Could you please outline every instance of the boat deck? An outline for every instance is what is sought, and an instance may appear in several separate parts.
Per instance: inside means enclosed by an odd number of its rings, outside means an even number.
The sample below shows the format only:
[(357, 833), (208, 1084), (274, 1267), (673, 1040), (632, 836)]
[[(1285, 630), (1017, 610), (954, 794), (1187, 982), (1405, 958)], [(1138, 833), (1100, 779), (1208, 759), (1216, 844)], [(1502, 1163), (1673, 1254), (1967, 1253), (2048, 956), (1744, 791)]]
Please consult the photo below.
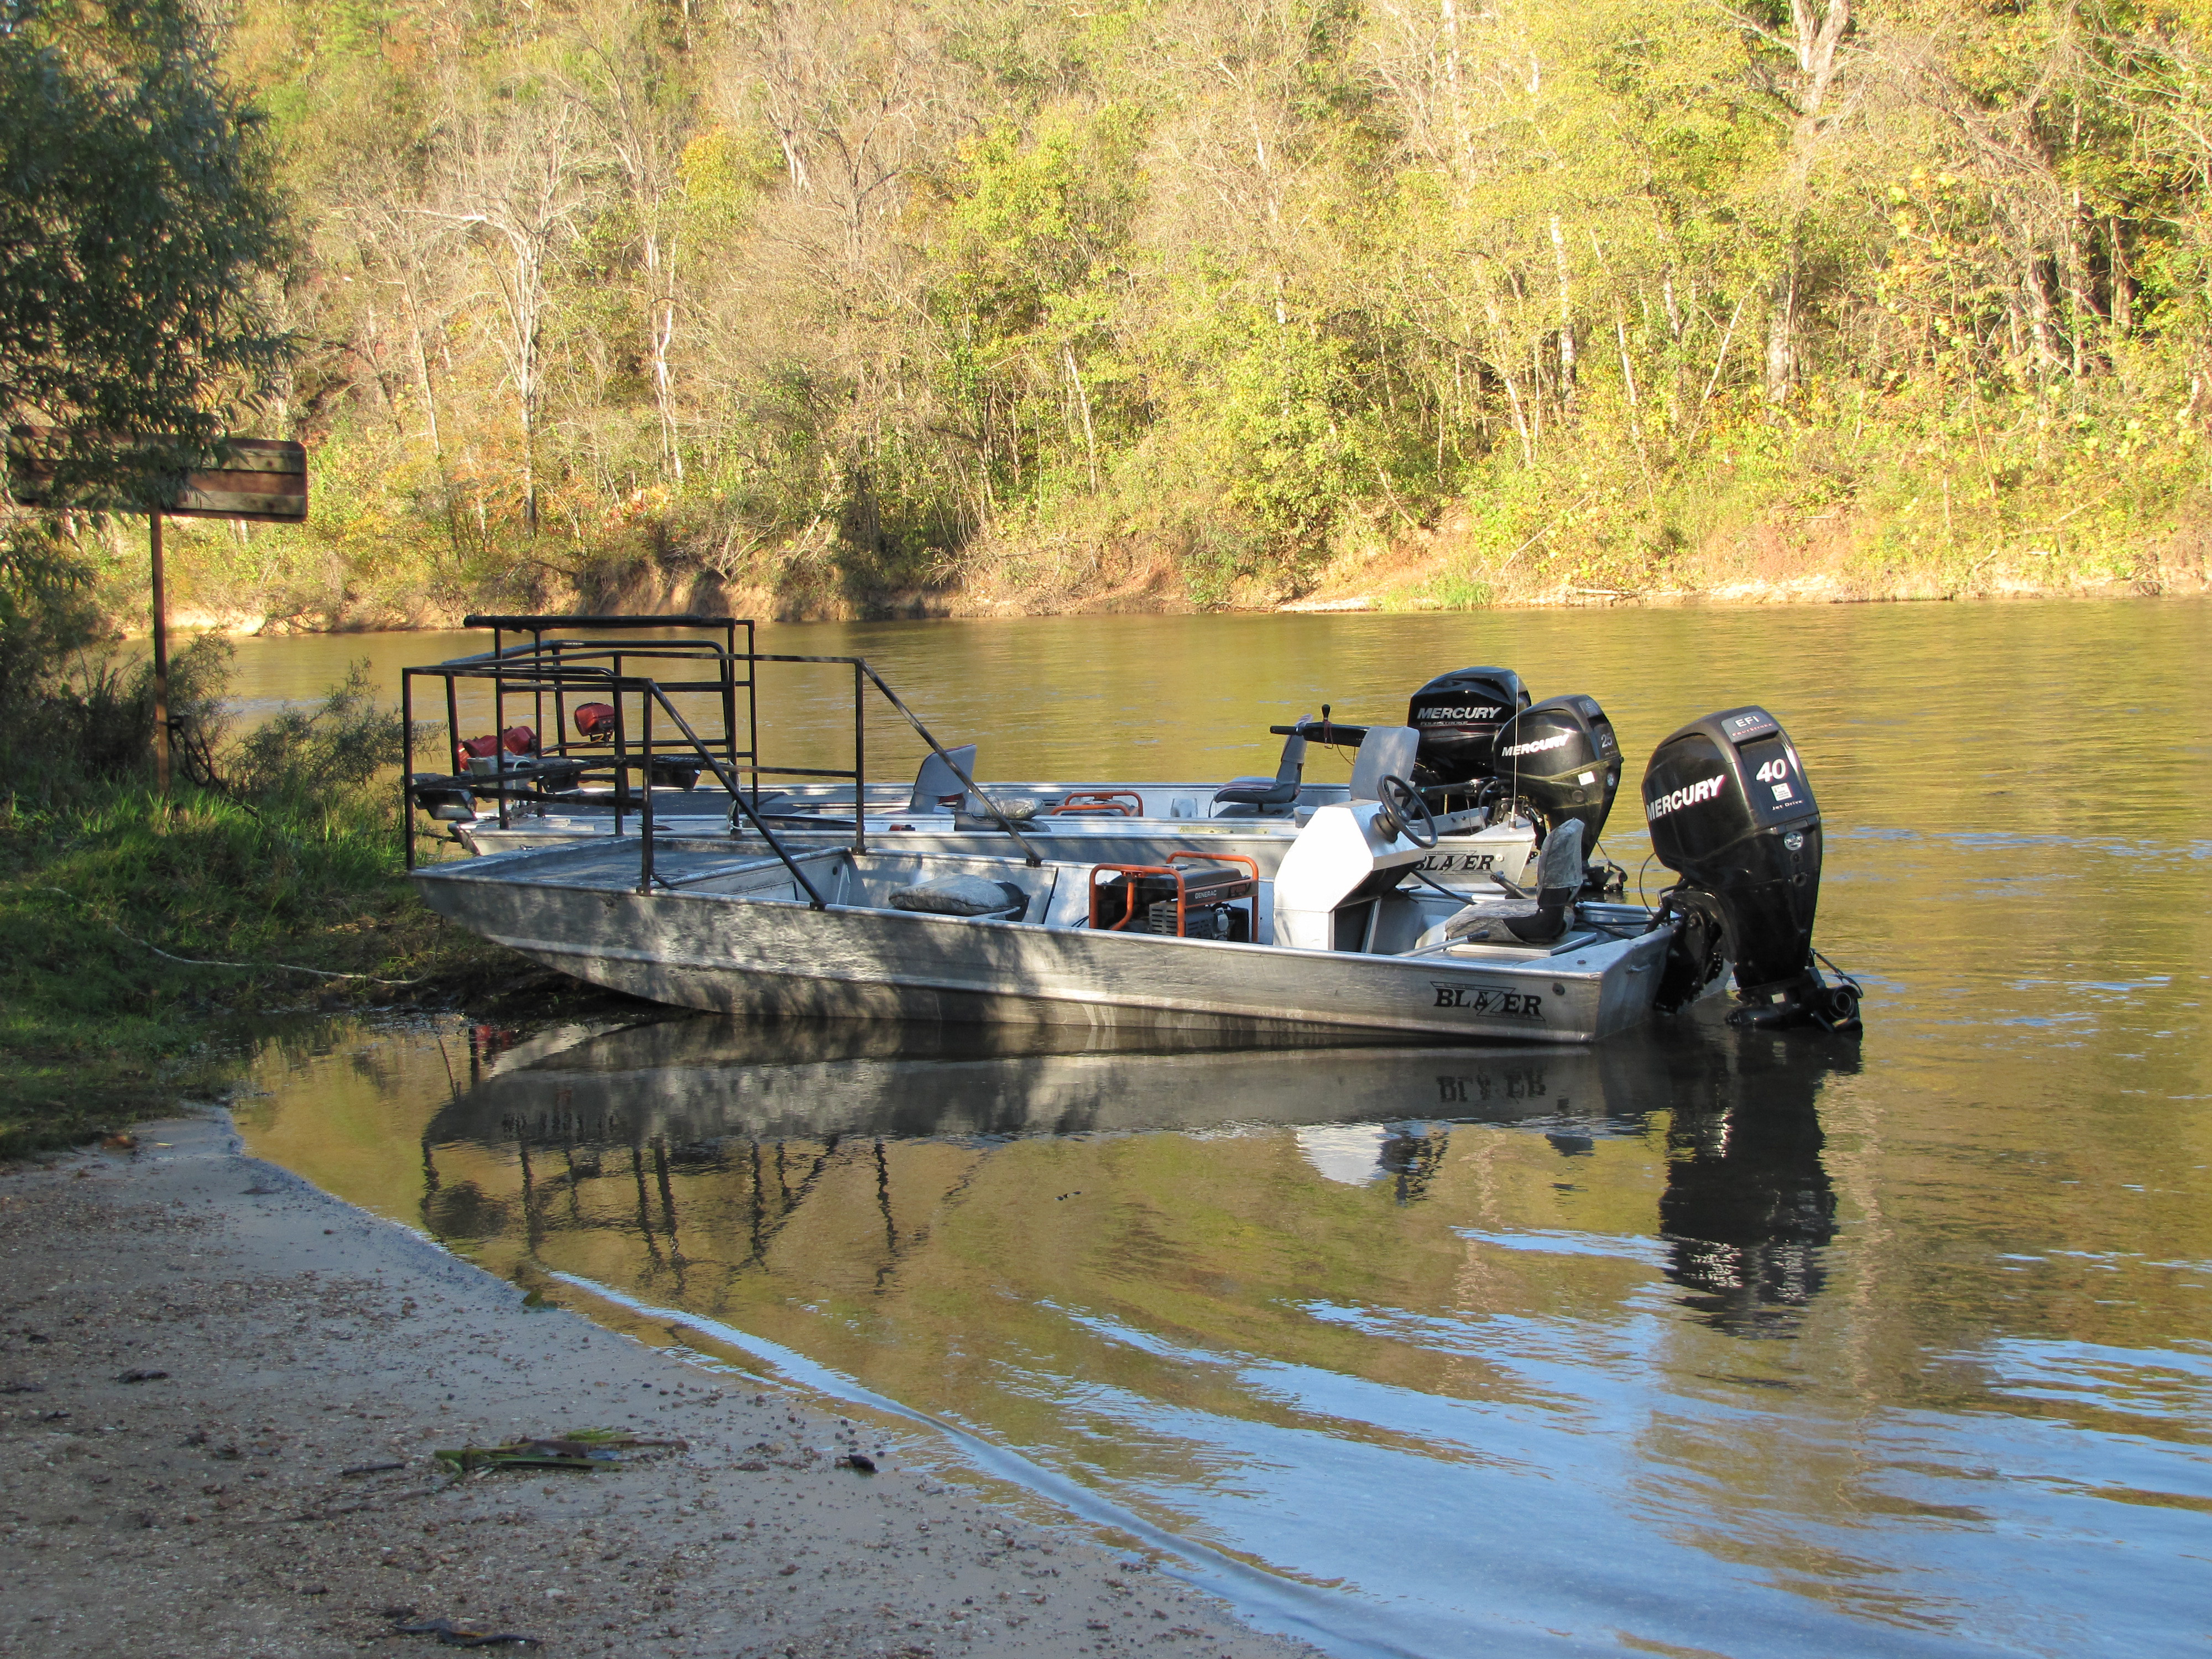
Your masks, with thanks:
[[(1034, 867), (1006, 857), (891, 849), (856, 854), (841, 846), (794, 850), (793, 862), (807, 875), (832, 912), (877, 912), (904, 917), (918, 915), (891, 905), (894, 892), (952, 876), (974, 876), (1018, 888), (1026, 902), (1023, 920), (927, 916), (957, 925), (1089, 933), (1093, 863), (1047, 860)], [(653, 890), (703, 898), (805, 906), (809, 898), (792, 868), (769, 852), (733, 850), (727, 838), (660, 841), (654, 855)], [(442, 878), (587, 892), (638, 894), (641, 862), (635, 847), (609, 839), (550, 848), (528, 849), (435, 868)], [(1457, 941), (1418, 952), (1422, 960), (1522, 964), (1555, 957), (1570, 971), (1588, 969), (1589, 953), (1644, 927), (1648, 913), (1632, 904), (1583, 904), (1577, 913), (1586, 923), (1546, 944)], [(1297, 955), (1411, 957), (1420, 935), (1462, 908), (1463, 897), (1414, 889), (1392, 890), (1372, 902), (1374, 913), (1352, 942), (1329, 952), (1298, 951)], [(1162, 944), (1232, 949), (1273, 948), (1272, 882), (1262, 876), (1253, 896), (1255, 936), (1249, 943), (1143, 935)], [(1515, 906), (1501, 894), (1496, 902), (1501, 914)]]

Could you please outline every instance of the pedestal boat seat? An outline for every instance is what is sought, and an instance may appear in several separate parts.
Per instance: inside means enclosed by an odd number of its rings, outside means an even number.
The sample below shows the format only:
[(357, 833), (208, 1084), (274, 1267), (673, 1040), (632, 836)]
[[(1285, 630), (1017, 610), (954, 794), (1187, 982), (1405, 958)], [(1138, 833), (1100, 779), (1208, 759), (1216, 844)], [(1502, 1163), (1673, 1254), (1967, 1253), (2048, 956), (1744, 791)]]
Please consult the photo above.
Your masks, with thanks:
[(1216, 816), (1283, 817), (1290, 814), (1301, 788), (1307, 741), (1303, 736), (1291, 735), (1285, 742), (1277, 774), (1273, 777), (1256, 775), (1235, 778), (1215, 793), (1212, 801), (1217, 808), (1226, 806), (1243, 811), (1217, 811)]
[(1458, 942), (1540, 945), (1553, 944), (1565, 936), (1572, 922), (1574, 902), (1583, 888), (1585, 872), (1581, 821), (1569, 818), (1547, 836), (1540, 854), (1537, 881), (1534, 892), (1493, 878), (1506, 892), (1471, 902), (1424, 935), (1418, 948)]

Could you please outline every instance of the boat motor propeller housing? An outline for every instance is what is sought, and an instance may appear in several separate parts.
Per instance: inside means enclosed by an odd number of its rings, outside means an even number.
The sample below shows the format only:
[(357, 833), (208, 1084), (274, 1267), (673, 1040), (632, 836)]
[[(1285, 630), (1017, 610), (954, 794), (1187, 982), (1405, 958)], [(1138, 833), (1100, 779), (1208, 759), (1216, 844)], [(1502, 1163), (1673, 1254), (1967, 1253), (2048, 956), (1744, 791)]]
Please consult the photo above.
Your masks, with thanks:
[(1494, 750), (1499, 727), (1530, 704), (1530, 696), (1514, 671), (1498, 667), (1469, 667), (1437, 677), (1415, 692), (1410, 701), (1407, 723), (1419, 733), (1415, 782), (1432, 787), (1479, 785), (1496, 774)]
[(1570, 694), (1538, 702), (1509, 719), (1496, 734), (1495, 770), (1510, 793), (1528, 803), (1547, 835), (1571, 818), (1583, 823), (1584, 847), (1595, 847), (1609, 816), (1622, 773), (1621, 754), (1613, 726), (1595, 700), (1583, 694)]
[[(1678, 944), (1696, 935), (1692, 951), (1707, 969), (1723, 954), (1734, 962), (1738, 991), (1747, 1005), (1733, 1018), (1762, 1025), (1819, 1024), (1829, 1030), (1857, 1030), (1858, 988), (1846, 978), (1828, 985), (1815, 965), (1812, 943), (1822, 855), (1821, 817), (1801, 762), (1780, 723), (1761, 708), (1744, 707), (1712, 714), (1680, 727), (1657, 746), (1646, 769), (1642, 792), (1655, 854), (1683, 879), (1669, 896), (1668, 911), (1678, 920)], [(1672, 988), (1682, 1001), (1702, 988), (1702, 980)]]

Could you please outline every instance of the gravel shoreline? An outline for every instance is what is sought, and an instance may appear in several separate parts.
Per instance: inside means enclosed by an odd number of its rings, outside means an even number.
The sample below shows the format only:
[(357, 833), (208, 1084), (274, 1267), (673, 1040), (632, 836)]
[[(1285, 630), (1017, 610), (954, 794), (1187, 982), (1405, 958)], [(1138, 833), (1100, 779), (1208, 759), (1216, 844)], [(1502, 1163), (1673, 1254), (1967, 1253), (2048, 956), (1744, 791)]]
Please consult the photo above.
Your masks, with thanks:
[[(1259, 1632), (1150, 1562), (934, 1480), (895, 1432), (823, 1413), (773, 1386), (702, 1370), (563, 1310), (528, 1308), (517, 1289), (240, 1151), (226, 1123), (199, 1119), (140, 1125), (135, 1152), (91, 1152), (0, 1168), (0, 1650), (47, 1655), (290, 1656), (433, 1650), (439, 1638), (393, 1627), (433, 1620), (532, 1637), (542, 1646), (489, 1650), (793, 1659), (955, 1659), (955, 1656), (1148, 1655), (1288, 1659), (1316, 1650)], [(682, 1444), (629, 1452), (620, 1468), (452, 1476), (431, 1452), (590, 1427)], [(871, 1474), (838, 1462), (855, 1451), (878, 1462)]]

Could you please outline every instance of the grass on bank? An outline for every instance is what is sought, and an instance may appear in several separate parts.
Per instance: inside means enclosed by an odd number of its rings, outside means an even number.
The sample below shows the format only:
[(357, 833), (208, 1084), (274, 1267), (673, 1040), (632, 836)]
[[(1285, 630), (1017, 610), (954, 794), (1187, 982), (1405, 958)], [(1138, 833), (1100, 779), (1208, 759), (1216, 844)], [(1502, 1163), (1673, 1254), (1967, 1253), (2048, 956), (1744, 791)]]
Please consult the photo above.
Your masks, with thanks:
[(378, 703), (362, 664), (316, 707), (289, 709), (234, 741), (226, 733), (227, 643), (204, 636), (176, 657), (169, 691), (183, 751), (167, 797), (152, 787), (152, 690), (147, 666), (96, 651), (54, 604), (21, 583), (1, 592), (0, 655), (18, 672), (0, 682), (0, 1152), (1, 1157), (82, 1139), (218, 1087), (236, 1072), (248, 1039), (275, 1018), (319, 1009), (482, 1000), (543, 971), (441, 921), (416, 900), (404, 875), (396, 775), (403, 733), (397, 712)]
[[(137, 780), (100, 786), (57, 810), (16, 810), (0, 821), (0, 1157), (82, 1139), (134, 1118), (173, 1110), (179, 1098), (220, 1090), (255, 1026), (289, 1012), (453, 1000), (489, 993), (527, 968), (511, 954), (445, 924), (414, 897), (401, 872), (392, 792), (363, 786), (325, 802), (279, 801), (256, 807), (216, 791), (186, 784), (165, 801)], [(172, 957), (250, 966), (191, 966)]]

